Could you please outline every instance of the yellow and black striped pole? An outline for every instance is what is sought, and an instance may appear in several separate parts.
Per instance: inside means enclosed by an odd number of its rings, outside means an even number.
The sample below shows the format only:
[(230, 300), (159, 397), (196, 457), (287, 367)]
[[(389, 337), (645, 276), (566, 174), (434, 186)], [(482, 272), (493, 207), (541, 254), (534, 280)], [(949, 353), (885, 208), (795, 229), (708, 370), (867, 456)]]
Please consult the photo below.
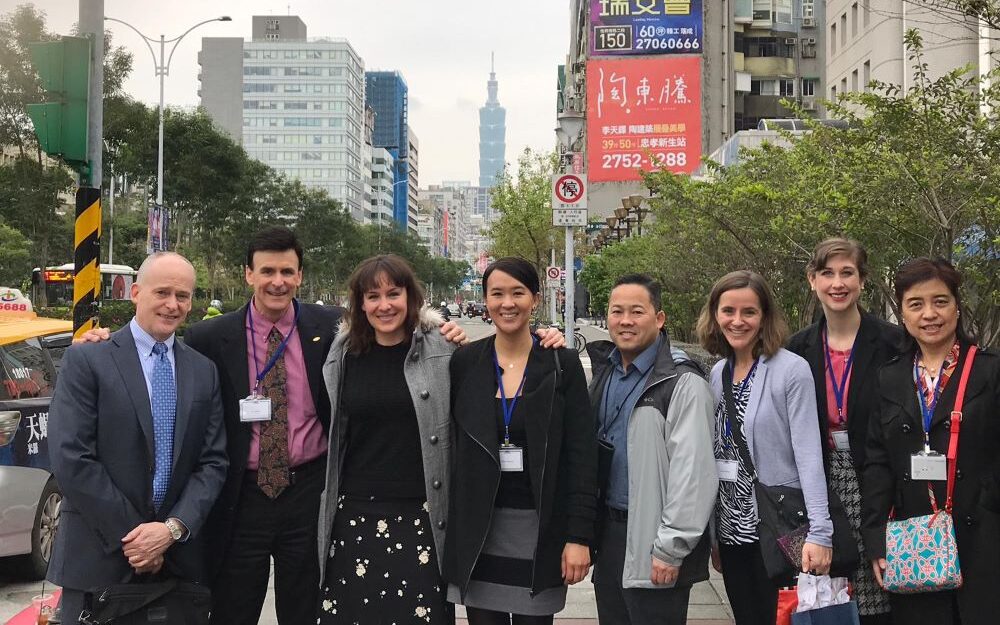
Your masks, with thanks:
[(76, 194), (76, 208), (74, 258), (75, 267), (73, 320), (74, 337), (79, 337), (89, 330), (97, 327), (100, 297), (101, 275), (99, 269), (99, 261), (101, 226), (101, 192), (100, 188), (80, 187)]

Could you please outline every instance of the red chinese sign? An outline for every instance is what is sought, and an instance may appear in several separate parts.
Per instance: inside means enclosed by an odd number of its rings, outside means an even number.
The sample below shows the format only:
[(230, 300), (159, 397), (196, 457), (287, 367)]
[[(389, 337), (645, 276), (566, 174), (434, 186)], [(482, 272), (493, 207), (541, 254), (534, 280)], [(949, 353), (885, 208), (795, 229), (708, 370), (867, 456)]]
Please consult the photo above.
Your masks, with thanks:
[(640, 170), (650, 171), (664, 167), (676, 173), (692, 173), (699, 167), (701, 154), (702, 115), (701, 96), (701, 58), (696, 56), (593, 60), (587, 62), (587, 127), (588, 177), (591, 182), (613, 182), (641, 180)]

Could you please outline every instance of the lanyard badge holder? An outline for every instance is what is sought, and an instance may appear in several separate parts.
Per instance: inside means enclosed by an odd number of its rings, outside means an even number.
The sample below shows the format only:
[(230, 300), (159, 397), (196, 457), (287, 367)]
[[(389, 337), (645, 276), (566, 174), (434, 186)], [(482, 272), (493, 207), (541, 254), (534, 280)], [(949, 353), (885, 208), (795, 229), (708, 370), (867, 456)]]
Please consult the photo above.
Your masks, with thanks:
[[(716, 459), (716, 463), (718, 476), (721, 481), (730, 482), (737, 482), (739, 475), (739, 460)], [(755, 359), (753, 364), (741, 383), (737, 396), (741, 397), (744, 395), (756, 369), (759, 359)], [(723, 425), (725, 434), (722, 438), (726, 448), (732, 447), (732, 433), (730, 422), (736, 419), (735, 413), (731, 419), (726, 419)], [(731, 365), (732, 369), (736, 368)]]
[(504, 388), (501, 371), (495, 348), (493, 354), (496, 377), (501, 397), (501, 403), (504, 419), (504, 439), (499, 450), (500, 467), (502, 472), (520, 472), (524, 470), (524, 449), (510, 443), (509, 427), (515, 407), (524, 387), (526, 376), (526, 372), (522, 376), (521, 380), (514, 397), (508, 401)]
[(944, 367), (935, 381), (931, 402), (928, 404), (926, 399), (924, 379), (919, 370), (915, 359), (913, 372), (919, 405), (921, 410), (924, 435), (924, 449), (911, 455), (911, 480), (944, 481), (948, 478), (947, 470), (948, 460), (945, 456), (931, 449), (929, 439), (929, 433), (934, 412), (941, 393), (941, 385), (944, 374)]
[(831, 431), (834, 447), (837, 451), (850, 451), (850, 446), (846, 420), (846, 413), (845, 396), (847, 385), (854, 359), (857, 340), (853, 343), (846, 362), (842, 378), (838, 380), (834, 371), (826, 332), (823, 331), (823, 343), (826, 368), (833, 389), (838, 419), (838, 428)]
[(300, 311), (298, 301), (293, 299), (293, 305), (295, 312), (292, 329), (275, 350), (272, 356), (261, 370), (259, 363), (256, 346), (256, 337), (250, 308), (247, 309), (247, 321), (250, 329), (252, 350), (256, 369), (255, 383), (250, 395), (239, 401), (240, 409), (240, 421), (244, 423), (265, 422), (271, 420), (272, 410), (272, 404), (270, 398), (259, 393), (262, 382), (284, 353), (290, 340), (296, 329)]

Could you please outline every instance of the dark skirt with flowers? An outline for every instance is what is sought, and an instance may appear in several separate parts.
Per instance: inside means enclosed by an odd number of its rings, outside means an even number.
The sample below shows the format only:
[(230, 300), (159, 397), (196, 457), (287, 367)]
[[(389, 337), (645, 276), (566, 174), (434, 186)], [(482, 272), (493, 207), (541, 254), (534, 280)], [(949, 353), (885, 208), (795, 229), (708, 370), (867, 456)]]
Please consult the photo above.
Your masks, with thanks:
[(446, 588), (441, 579), (428, 513), (423, 499), (383, 500), (379, 501), (341, 497), (335, 519), (317, 621), (319, 625), (391, 625), (449, 625), (454, 623), (454, 607), (446, 601)]

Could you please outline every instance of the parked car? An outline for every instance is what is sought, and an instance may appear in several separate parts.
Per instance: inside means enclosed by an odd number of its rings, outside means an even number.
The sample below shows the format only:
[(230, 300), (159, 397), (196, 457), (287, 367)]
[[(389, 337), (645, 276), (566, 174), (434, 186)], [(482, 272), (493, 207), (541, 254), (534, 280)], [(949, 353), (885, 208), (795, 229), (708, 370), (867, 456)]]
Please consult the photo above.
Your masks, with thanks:
[(72, 323), (68, 321), (36, 317), (28, 301), (17, 290), (0, 287), (0, 557), (14, 557), (14, 568), (26, 578), (37, 579), (44, 577), (58, 525), (62, 496), (49, 470), (48, 441), (48, 411), (62, 354), (72, 341)]

